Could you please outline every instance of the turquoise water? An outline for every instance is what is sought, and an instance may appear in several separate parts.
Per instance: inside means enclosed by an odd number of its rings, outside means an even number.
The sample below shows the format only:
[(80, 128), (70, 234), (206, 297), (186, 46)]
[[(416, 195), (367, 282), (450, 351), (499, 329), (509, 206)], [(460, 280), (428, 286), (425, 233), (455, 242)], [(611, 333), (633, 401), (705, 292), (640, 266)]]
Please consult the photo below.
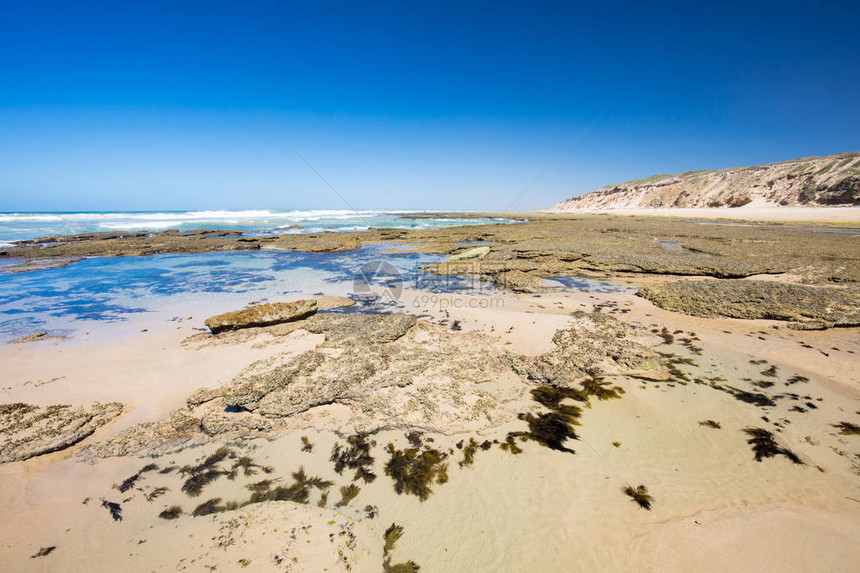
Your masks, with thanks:
[(301, 211), (253, 210), (225, 211), (63, 213), (0, 213), (0, 246), (14, 241), (46, 236), (92, 232), (159, 231), (169, 229), (190, 230), (204, 228), (238, 230), (253, 234), (290, 233), (318, 233), (324, 231), (353, 231), (377, 228), (433, 229), (465, 224), (486, 224), (511, 221), (503, 219), (482, 218), (476, 219), (410, 218), (408, 212), (351, 211), (343, 210), (309, 210)]

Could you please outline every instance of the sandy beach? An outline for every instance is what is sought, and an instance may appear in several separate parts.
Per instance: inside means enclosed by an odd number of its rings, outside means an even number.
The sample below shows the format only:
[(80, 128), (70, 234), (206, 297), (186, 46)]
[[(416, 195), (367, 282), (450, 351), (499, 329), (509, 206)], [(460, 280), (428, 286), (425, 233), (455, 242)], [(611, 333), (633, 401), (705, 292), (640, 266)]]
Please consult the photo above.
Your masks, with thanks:
[[(851, 571), (860, 554), (853, 541), (860, 533), (859, 438), (846, 429), (858, 423), (860, 396), (858, 327), (795, 329), (791, 320), (705, 317), (663, 308), (635, 293), (641, 286), (669, 284), (678, 276), (616, 272), (575, 289), (552, 282), (444, 293), (406, 287), (391, 315), (325, 311), (283, 324), (209, 335), (200, 312), (177, 323), (156, 312), (136, 334), (75, 336), (2, 346), (0, 356), (5, 365), (0, 402), (31, 405), (121, 403), (123, 411), (80, 441), (59, 451), (0, 465), (0, 568), (10, 571), (105, 570), (412, 571), (651, 571)], [(793, 280), (785, 275), (752, 275), (739, 281), (756, 285)], [(643, 485), (651, 498), (645, 509), (622, 490)], [(772, 440), (755, 450), (749, 429), (762, 429)], [(562, 427), (542, 430), (539, 421), (556, 416)], [(553, 387), (566, 394), (560, 400), (540, 397)]]
[(621, 207), (613, 209), (573, 209), (564, 212), (573, 214), (582, 213), (598, 213), (639, 217), (681, 217), (695, 219), (708, 219), (746, 221), (768, 221), (778, 223), (832, 223), (855, 224), (860, 222), (860, 207), (783, 207), (763, 206), (751, 203), (742, 207), (682, 208), (674, 207), (628, 208)]
[(581, 213), (598, 213), (645, 217), (668, 217), (702, 219), (754, 221), (761, 221), (785, 223), (808, 223), (855, 224), (860, 222), (860, 208), (851, 206), (829, 207), (807, 207), (787, 206), (778, 208), (753, 203), (741, 207), (703, 208), (624, 208), (602, 209), (580, 209), (565, 211), (572, 214)]

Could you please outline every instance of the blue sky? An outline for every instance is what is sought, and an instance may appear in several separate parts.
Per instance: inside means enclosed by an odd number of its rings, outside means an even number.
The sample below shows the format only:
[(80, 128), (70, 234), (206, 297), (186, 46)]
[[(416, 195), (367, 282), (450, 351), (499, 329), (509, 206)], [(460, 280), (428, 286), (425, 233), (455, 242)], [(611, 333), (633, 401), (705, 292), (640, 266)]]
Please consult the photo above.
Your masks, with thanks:
[(0, 23), (0, 211), (291, 208), (344, 208), (342, 201), (257, 117), (262, 114), (356, 209), (503, 209), (574, 140), (574, 145), (512, 208), (540, 208), (606, 184), (658, 173), (765, 163), (798, 157), (860, 150), (860, 43), (855, 30), (860, 11), (856, 2), (724, 2), (704, 7), (692, 3), (462, 2), (213, 2), (3, 2)]

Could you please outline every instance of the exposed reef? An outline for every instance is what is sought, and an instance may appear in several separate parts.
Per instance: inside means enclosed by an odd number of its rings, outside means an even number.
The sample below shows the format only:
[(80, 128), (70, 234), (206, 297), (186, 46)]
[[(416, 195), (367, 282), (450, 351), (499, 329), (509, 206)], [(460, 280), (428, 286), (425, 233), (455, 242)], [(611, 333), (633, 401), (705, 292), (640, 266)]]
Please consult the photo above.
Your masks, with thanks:
[[(693, 221), (659, 217), (638, 218), (607, 215), (529, 214), (527, 223), (487, 225), (466, 225), (434, 230), (373, 229), (368, 231), (306, 235), (239, 236), (230, 231), (203, 231), (118, 234), (88, 234), (21, 241), (0, 250), (0, 257), (31, 259), (55, 259), (91, 256), (131, 256), (167, 253), (251, 250), (267, 248), (320, 252), (355, 249), (366, 243), (393, 242), (410, 244), (413, 250), (451, 255), (453, 260), (428, 266), (429, 271), (438, 274), (479, 276), (498, 280), (498, 284), (515, 289), (532, 289), (541, 277), (590, 275), (607, 277), (646, 274), (708, 276), (720, 278), (739, 278), (759, 274), (794, 273), (808, 282), (860, 281), (860, 256), (850, 234), (830, 233), (770, 224), (703, 225)], [(664, 247), (667, 242), (678, 246), (670, 250)], [(482, 242), (480, 248), (467, 245)]]
[[(187, 407), (175, 411), (165, 420), (141, 424), (125, 431), (94, 448), (98, 455), (123, 455), (136, 452), (161, 452), (205, 442), (213, 435), (262, 435), (282, 427), (289, 419), (315, 407), (337, 403), (351, 407), (354, 422), (368, 430), (395, 424), (412, 424), (439, 431), (487, 428), (515, 419), (516, 411), (511, 402), (518, 399), (524, 391), (504, 352), (490, 339), (478, 333), (459, 333), (448, 328), (423, 322), (404, 314), (317, 314), (294, 324), (309, 331), (326, 335), (318, 348), (298, 354), (286, 353), (253, 363), (233, 379), (220, 387), (203, 389), (188, 398)], [(344, 467), (353, 468), (349, 454)]]
[(807, 329), (860, 326), (860, 287), (853, 285), (842, 287), (829, 287), (786, 284), (769, 281), (737, 280), (689, 280), (647, 286), (640, 289), (638, 294), (663, 308), (702, 317), (725, 317), (747, 319), (764, 319), (788, 321), (792, 328)]
[(638, 342), (631, 327), (607, 313), (575, 311), (572, 315), (571, 325), (557, 331), (553, 337), (553, 349), (535, 358), (525, 357), (513, 354), (506, 355), (515, 371), (536, 383), (569, 386), (575, 382), (599, 376), (624, 375), (661, 380), (667, 379), (669, 375), (664, 359), (660, 355)]
[[(317, 314), (290, 324), (326, 337), (315, 349), (296, 354), (284, 353), (253, 363), (221, 387), (201, 389), (187, 399), (187, 407), (172, 412), (167, 419), (138, 425), (90, 449), (100, 456), (163, 452), (202, 443), (216, 435), (259, 436), (285, 427), (291, 418), (320, 406), (339, 404), (349, 407), (353, 424), (367, 432), (390, 426), (405, 425), (441, 432), (487, 429), (519, 418), (527, 422), (536, 441), (561, 448), (562, 437), (547, 440), (546, 415), (523, 413), (519, 404), (528, 387), (521, 382), (568, 389), (586, 399), (590, 396), (608, 400), (624, 390), (599, 377), (626, 375), (662, 380), (669, 376), (665, 359), (638, 342), (632, 329), (607, 313), (574, 313), (569, 326), (555, 332), (553, 350), (534, 358), (501, 350), (495, 341), (477, 332), (460, 332), (425, 322), (405, 314)], [(357, 437), (331, 454), (340, 469), (355, 470), (355, 479), (373, 480), (362, 461), (369, 451)], [(550, 406), (567, 419), (569, 406)]]
[(119, 403), (97, 403), (87, 406), (56, 405), (36, 406), (22, 403), (0, 404), (0, 463), (5, 463), (24, 460), (37, 456), (65, 449), (87, 438), (98, 428), (109, 422), (122, 413), (123, 405)]

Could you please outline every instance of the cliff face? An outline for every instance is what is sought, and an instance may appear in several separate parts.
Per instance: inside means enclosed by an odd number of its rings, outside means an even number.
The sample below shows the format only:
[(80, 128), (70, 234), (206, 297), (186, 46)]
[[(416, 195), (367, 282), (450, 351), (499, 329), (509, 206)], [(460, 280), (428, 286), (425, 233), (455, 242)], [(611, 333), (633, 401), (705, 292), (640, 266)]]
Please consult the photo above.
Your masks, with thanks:
[(860, 206), (860, 152), (792, 160), (768, 165), (707, 171), (694, 171), (672, 175), (659, 175), (610, 186), (562, 201), (553, 210), (636, 208), (661, 207), (739, 207), (749, 204), (760, 207), (773, 206)]

